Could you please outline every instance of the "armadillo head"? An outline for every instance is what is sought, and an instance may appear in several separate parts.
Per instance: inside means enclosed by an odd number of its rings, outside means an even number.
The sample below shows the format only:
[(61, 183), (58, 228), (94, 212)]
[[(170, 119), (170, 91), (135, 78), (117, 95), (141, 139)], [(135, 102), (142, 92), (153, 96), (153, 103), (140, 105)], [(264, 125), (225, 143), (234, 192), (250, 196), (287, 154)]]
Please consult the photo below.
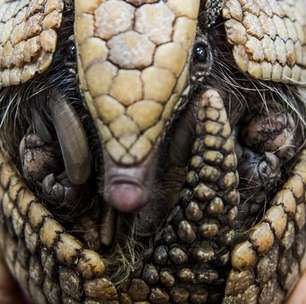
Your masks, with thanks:
[(195, 37), (200, 0), (77, 0), (76, 5), (75, 31), (78, 50), (79, 74), (82, 92), (97, 129), (104, 149), (105, 171), (105, 184), (104, 195), (106, 200), (121, 211), (132, 211), (144, 205), (148, 198), (147, 187), (152, 176), (154, 159), (153, 155), (164, 133), (165, 129), (188, 86), (188, 76), (190, 53)]

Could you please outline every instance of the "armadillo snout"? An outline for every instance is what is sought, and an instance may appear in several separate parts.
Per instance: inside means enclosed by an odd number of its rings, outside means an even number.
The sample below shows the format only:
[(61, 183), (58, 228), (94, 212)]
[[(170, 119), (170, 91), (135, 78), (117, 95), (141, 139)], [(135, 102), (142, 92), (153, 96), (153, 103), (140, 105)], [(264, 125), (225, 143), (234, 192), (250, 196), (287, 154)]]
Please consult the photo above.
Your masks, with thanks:
[(104, 165), (105, 169), (104, 178), (104, 187), (103, 191), (104, 195), (104, 201), (119, 211), (126, 213), (134, 212), (138, 211), (146, 205), (149, 201), (152, 190), (153, 179), (155, 178), (156, 156), (153, 150), (153, 152), (145, 161), (138, 165), (132, 166), (125, 166), (119, 165), (113, 161), (108, 153), (105, 153), (104, 158)]
[(142, 186), (137, 183), (132, 182), (128, 179), (123, 179), (119, 182), (112, 181), (106, 194), (103, 198), (116, 209), (119, 211), (124, 213), (137, 211), (145, 205), (148, 200), (147, 192)]

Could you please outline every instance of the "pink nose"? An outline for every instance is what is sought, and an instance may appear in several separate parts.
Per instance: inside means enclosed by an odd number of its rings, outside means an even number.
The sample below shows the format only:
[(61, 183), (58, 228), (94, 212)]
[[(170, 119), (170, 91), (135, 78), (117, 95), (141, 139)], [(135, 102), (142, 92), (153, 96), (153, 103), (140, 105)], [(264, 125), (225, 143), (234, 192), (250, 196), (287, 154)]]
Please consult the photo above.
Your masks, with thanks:
[(103, 191), (104, 195), (104, 201), (116, 209), (121, 212), (128, 213), (138, 211), (146, 205), (149, 201), (149, 197), (152, 192), (152, 186), (155, 173), (156, 158), (151, 155), (143, 162), (137, 165), (128, 167), (115, 163), (106, 152), (104, 155), (104, 187)]
[(119, 211), (127, 213), (128, 212), (134, 212), (142, 208), (146, 204), (147, 198), (144, 189), (139, 185), (135, 183), (123, 182), (116, 182), (111, 184), (108, 194), (106, 194), (105, 200), (109, 203)]

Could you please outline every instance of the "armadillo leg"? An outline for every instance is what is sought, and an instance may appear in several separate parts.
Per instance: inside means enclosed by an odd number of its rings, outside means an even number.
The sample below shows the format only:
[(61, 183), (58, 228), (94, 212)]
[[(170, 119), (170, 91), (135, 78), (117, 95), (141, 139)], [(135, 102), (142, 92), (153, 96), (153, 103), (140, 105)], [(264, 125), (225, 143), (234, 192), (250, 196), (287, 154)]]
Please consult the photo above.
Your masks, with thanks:
[(231, 261), (233, 269), (229, 276), (226, 287), (224, 303), (237, 303), (242, 304), (259, 303), (264, 304), (277, 303), (281, 303), (285, 298), (294, 288), (299, 278), (305, 270), (306, 266), (306, 256), (305, 252), (306, 242), (306, 233), (305, 228), (306, 217), (305, 196), (306, 174), (306, 153), (302, 152), (298, 162), (292, 172), (291, 176), (280, 191), (276, 194), (262, 220), (250, 230), (247, 240), (235, 246), (232, 252)]
[(73, 185), (67, 177), (66, 172), (60, 172), (64, 169), (62, 164), (61, 157), (56, 149), (58, 147), (53, 143), (46, 143), (39, 134), (30, 133), (24, 136), (20, 144), (20, 156), (23, 175), (29, 184), (34, 186), (40, 193), (41, 197), (47, 201), (50, 207), (69, 206), (67, 207), (75, 206), (80, 200), (81, 192), (85, 188), (81, 185)]

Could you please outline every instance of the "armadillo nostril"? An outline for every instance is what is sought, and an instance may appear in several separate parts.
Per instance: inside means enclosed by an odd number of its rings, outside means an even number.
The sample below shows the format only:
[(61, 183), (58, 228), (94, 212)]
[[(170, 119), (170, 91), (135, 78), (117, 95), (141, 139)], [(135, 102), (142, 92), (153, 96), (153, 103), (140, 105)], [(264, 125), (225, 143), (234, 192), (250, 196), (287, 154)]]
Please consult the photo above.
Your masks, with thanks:
[(135, 166), (126, 167), (119, 165), (113, 161), (107, 152), (104, 155), (104, 177), (103, 190), (105, 202), (120, 212), (129, 213), (135, 212), (140, 210), (147, 204), (152, 193), (152, 187), (156, 169), (156, 163), (157, 157), (153, 153), (143, 162)]
[(115, 208), (119, 211), (126, 213), (133, 212), (137, 211), (146, 205), (148, 198), (148, 194), (142, 186), (136, 183), (128, 181), (114, 181), (109, 185), (109, 189), (105, 193), (104, 199)]

